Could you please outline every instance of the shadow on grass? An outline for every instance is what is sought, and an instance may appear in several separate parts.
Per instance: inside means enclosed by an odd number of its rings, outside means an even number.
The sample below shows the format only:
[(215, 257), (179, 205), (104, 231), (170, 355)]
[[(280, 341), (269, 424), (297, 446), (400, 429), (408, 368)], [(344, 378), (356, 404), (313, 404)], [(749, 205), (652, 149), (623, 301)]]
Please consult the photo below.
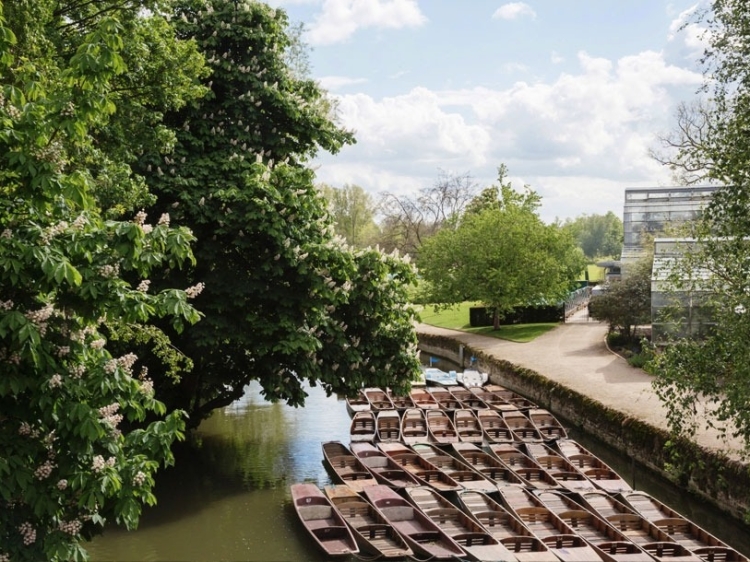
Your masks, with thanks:
[(476, 327), (472, 327), (467, 324), (458, 328), (452, 328), (465, 332), (521, 343), (527, 343), (548, 332), (558, 326), (558, 323), (540, 323), (536, 324), (528, 324), (506, 325), (500, 326), (498, 330), (494, 330), (492, 326)]

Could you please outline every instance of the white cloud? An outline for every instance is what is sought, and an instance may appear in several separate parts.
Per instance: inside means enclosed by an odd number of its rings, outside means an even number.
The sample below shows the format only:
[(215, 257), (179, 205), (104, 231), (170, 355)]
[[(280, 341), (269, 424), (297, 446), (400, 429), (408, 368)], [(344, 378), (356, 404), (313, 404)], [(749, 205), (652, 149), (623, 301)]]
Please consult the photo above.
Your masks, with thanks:
[(371, 27), (397, 29), (407, 27), (418, 27), (428, 20), (420, 10), (416, 0), (325, 0), (322, 7), (322, 11), (317, 15), (307, 34), (308, 41), (312, 44), (331, 44), (344, 41), (350, 37), (359, 29)]
[(364, 78), (354, 78), (339, 76), (326, 76), (319, 79), (320, 84), (322, 88), (328, 91), (335, 91), (348, 86), (365, 83), (369, 81)]
[(554, 64), (559, 64), (565, 61), (564, 57), (555, 51), (552, 51), (551, 55), (550, 56), (550, 61)]
[(536, 18), (536, 13), (531, 6), (523, 2), (512, 2), (503, 5), (494, 12), (492, 16), (493, 19), (513, 20), (523, 16), (527, 16), (533, 19)]

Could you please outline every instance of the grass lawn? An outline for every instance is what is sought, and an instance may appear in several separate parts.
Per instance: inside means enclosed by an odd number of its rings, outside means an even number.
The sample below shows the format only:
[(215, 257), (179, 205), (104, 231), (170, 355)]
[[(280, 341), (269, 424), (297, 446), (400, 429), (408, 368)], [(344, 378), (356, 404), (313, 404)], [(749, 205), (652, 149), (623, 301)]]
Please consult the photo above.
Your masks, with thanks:
[(439, 327), (484, 335), (491, 337), (522, 343), (528, 342), (556, 327), (557, 323), (520, 324), (506, 325), (501, 325), (499, 330), (493, 330), (492, 326), (476, 327), (471, 327), (469, 321), (469, 308), (477, 304), (468, 302), (452, 308), (436, 312), (432, 306), (428, 305), (424, 306), (420, 312), (421, 322)]

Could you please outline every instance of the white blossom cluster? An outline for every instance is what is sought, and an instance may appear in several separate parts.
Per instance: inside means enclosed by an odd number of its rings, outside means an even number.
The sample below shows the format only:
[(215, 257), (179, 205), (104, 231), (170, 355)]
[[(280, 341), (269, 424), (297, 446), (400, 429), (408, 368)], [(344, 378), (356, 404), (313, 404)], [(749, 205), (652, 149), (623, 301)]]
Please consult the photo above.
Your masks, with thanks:
[(58, 525), (59, 530), (72, 536), (77, 535), (80, 531), (82, 527), (82, 522), (76, 519), (70, 521), (60, 521)]
[(149, 280), (142, 280), (136, 288), (137, 291), (145, 293), (148, 292), (150, 285), (151, 281)]
[(40, 238), (43, 245), (48, 245), (51, 240), (55, 237), (61, 234), (68, 229), (69, 225), (66, 221), (62, 221), (45, 229), (42, 233)]
[(119, 276), (120, 269), (118, 264), (107, 264), (99, 268), (99, 272), (103, 277), (111, 279)]
[(24, 315), (27, 319), (35, 325), (42, 336), (44, 336), (46, 332), (49, 318), (53, 315), (54, 309), (51, 304), (47, 304), (42, 308), (35, 311), (27, 311)]
[(119, 408), (120, 407), (119, 403), (114, 403), (104, 406), (98, 409), (98, 413), (101, 421), (109, 425), (114, 429), (116, 429), (118, 424), (122, 421), (123, 417), (122, 414), (118, 414)]
[(19, 435), (26, 436), (36, 439), (39, 437), (39, 430), (32, 428), (30, 424), (24, 421), (20, 425), (18, 431)]
[(17, 528), (23, 537), (23, 543), (27, 546), (34, 543), (36, 540), (36, 529), (28, 522), (24, 522)]
[(184, 290), (185, 291), (187, 298), (191, 299), (195, 298), (200, 295), (204, 288), (205, 288), (205, 284), (202, 282), (200, 282), (195, 285)]
[(139, 471), (133, 478), (133, 486), (135, 487), (139, 487), (143, 485), (143, 484), (146, 480), (146, 474), (141, 471)]
[(38, 480), (44, 480), (50, 476), (55, 466), (50, 460), (46, 460), (44, 463), (37, 467), (34, 473), (35, 478)]
[(50, 377), (49, 384), (50, 388), (58, 388), (63, 385), (63, 380), (61, 375), (57, 373)]
[(111, 468), (115, 466), (116, 460), (113, 456), (105, 460), (103, 456), (97, 454), (92, 461), (92, 469), (95, 473), (99, 473), (107, 467)]
[(56, 487), (61, 491), (66, 489), (68, 485), (68, 483), (67, 479), (60, 479), (57, 483)]

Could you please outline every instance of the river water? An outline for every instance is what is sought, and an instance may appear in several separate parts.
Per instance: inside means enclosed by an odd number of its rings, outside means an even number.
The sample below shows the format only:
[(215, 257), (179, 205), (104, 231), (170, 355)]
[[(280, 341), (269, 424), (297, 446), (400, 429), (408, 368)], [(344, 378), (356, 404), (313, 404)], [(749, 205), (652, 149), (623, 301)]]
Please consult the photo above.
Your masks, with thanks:
[[(87, 545), (92, 561), (203, 561), (212, 560), (302, 562), (326, 560), (305, 533), (292, 508), (289, 487), (294, 482), (311, 481), (323, 486), (332, 482), (322, 462), (321, 442), (333, 440), (349, 443), (349, 418), (343, 400), (326, 396), (320, 388), (310, 388), (306, 408), (296, 408), (264, 402), (257, 385), (252, 384), (242, 399), (226, 409), (217, 411), (196, 431), (190, 442), (178, 447), (176, 466), (165, 471), (158, 478), (156, 491), (158, 506), (144, 509), (139, 529), (132, 532), (113, 527)], [(750, 554), (750, 530), (702, 502), (693, 500), (667, 483), (634, 466), (627, 458), (586, 436), (573, 432), (571, 436), (600, 456), (637, 488), (653, 494), (744, 553)]]

